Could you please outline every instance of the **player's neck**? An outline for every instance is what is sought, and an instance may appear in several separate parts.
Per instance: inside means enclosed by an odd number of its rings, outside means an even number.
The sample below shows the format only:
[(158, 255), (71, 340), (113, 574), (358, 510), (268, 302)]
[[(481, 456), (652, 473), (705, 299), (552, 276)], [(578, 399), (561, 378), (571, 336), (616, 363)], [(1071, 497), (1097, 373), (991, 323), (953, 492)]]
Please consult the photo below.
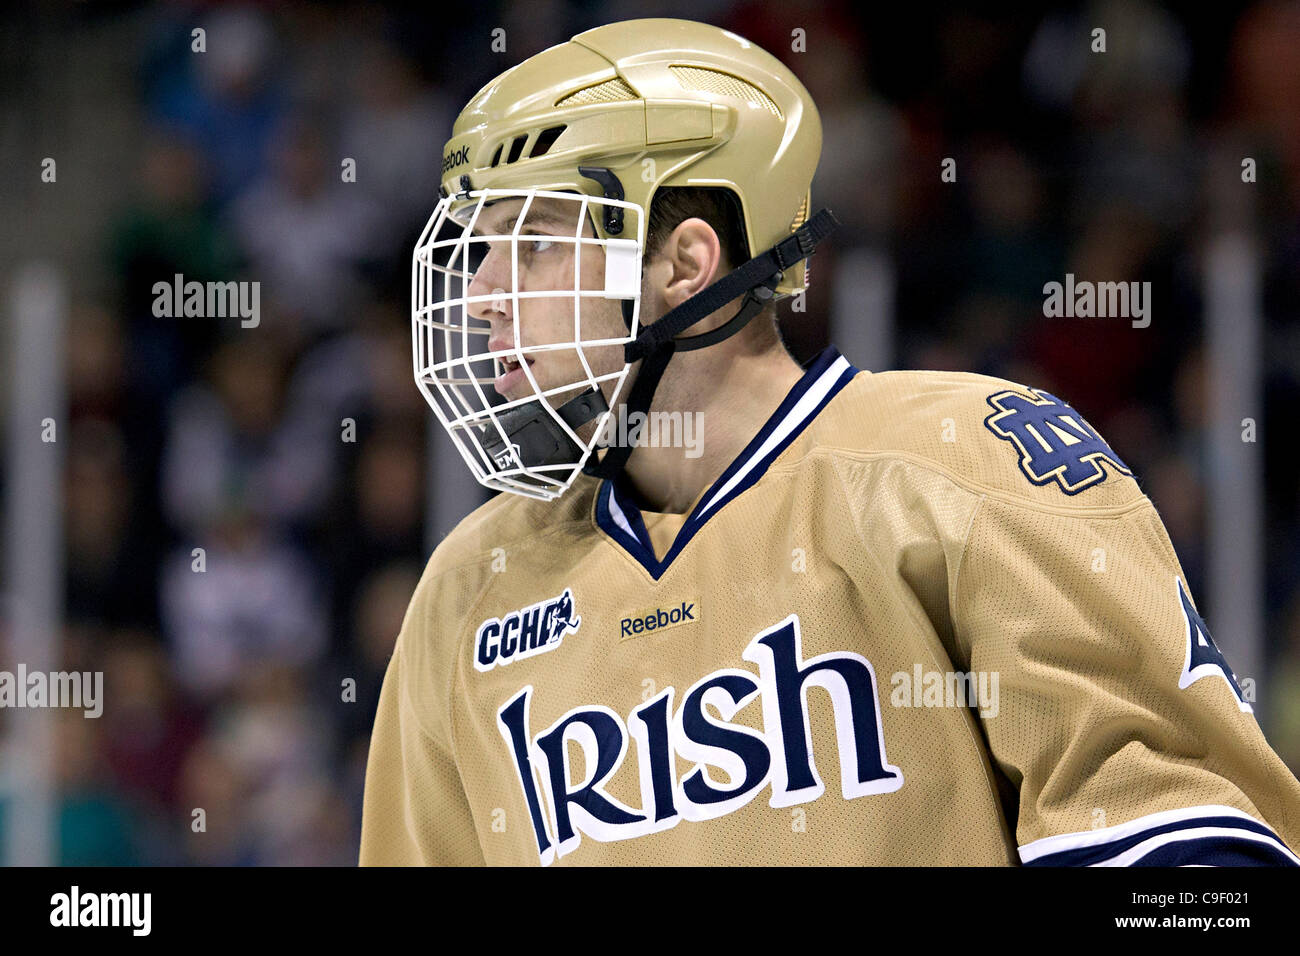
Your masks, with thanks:
[(680, 427), (675, 418), (657, 420), (671, 422), (672, 428), (660, 426), (655, 444), (640, 444), (629, 458), (625, 476), (647, 511), (681, 514), (714, 482), (768, 420), (804, 373), (780, 345), (762, 349), (746, 342), (728, 340), (711, 347), (674, 355), (656, 391), (651, 413), (680, 413)]

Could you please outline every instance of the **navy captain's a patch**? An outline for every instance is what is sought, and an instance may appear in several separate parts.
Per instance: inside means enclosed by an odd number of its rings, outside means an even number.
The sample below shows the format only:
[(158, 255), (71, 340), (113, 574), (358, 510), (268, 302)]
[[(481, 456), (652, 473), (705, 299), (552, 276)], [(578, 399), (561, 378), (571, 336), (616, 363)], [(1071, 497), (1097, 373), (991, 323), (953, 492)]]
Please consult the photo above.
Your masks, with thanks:
[(1188, 592), (1181, 579), (1175, 576), (1174, 580), (1186, 629), (1187, 647), (1178, 687), (1183, 690), (1204, 677), (1215, 675), (1222, 677), (1231, 689), (1240, 710), (1247, 713), (1254, 712), (1226, 659), (1211, 637), (1205, 621), (1195, 608)]
[(1042, 485), (1055, 481), (1066, 495), (1074, 495), (1105, 480), (1110, 472), (1103, 466), (1103, 461), (1125, 476), (1132, 473), (1113, 450), (1076, 410), (1050, 393), (1036, 389), (1026, 389), (1038, 399), (1032, 399), (1017, 391), (1007, 390), (988, 396), (987, 402), (995, 411), (985, 419), (985, 426), (999, 437), (1014, 444), (1020, 452), (1019, 467), (1032, 483)]

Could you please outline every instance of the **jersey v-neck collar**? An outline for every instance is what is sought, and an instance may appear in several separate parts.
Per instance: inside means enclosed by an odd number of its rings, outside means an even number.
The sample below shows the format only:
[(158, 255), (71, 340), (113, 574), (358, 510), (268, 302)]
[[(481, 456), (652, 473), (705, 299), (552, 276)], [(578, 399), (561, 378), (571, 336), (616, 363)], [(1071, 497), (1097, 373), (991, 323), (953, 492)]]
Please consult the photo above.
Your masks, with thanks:
[(641, 511), (618, 480), (602, 480), (595, 497), (595, 520), (603, 531), (658, 580), (695, 534), (728, 503), (757, 482), (781, 453), (859, 371), (832, 344), (806, 366), (804, 374), (745, 448), (700, 498), (680, 529), (662, 560), (657, 558)]

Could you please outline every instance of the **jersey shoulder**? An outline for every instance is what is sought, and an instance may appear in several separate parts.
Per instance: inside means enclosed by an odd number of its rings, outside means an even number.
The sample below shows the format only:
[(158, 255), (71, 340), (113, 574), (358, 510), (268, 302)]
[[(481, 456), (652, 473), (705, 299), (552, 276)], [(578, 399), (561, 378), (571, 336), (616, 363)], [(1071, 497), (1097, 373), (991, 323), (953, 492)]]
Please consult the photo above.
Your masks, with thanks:
[(428, 579), (450, 573), (491, 573), (490, 563), (501, 555), (516, 552), (543, 537), (575, 535), (590, 527), (590, 518), (600, 481), (581, 475), (566, 494), (554, 501), (543, 501), (500, 492), (466, 516), (441, 540), (428, 560), (424, 577)]
[(1046, 507), (1081, 508), (1122, 506), (1144, 496), (1125, 461), (1072, 404), (1045, 390), (978, 373), (917, 370), (857, 374), (825, 411), (832, 412), (819, 430), (820, 443), (833, 443), (862, 455), (891, 456), (944, 472), (974, 492), (1001, 494)]
[[(399, 643), (402, 660), (402, 699), (415, 710), (426, 732), (443, 741), (451, 740), (450, 689), (462, 640), (489, 588), (502, 588), (506, 594), (521, 587), (526, 598), (532, 576), (519, 568), (526, 551), (543, 541), (558, 548), (589, 533), (589, 515), (598, 481), (583, 477), (558, 501), (546, 502), (503, 493), (487, 501), (464, 518), (435, 548), (413, 593), (402, 626)], [(507, 567), (516, 573), (503, 574)]]

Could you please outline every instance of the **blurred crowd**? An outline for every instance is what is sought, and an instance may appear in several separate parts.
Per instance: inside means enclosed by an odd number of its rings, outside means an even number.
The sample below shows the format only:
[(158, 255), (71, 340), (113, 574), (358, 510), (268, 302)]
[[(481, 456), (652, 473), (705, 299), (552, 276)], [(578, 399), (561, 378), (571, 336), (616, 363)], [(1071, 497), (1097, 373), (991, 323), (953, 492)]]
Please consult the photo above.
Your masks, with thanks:
[[(1300, 5), (1279, 2), (1185, 16), (1146, 2), (1060, 5), (1054, 13), (986, 16), (938, 7), (876, 16), (804, 0), (679, 4), (543, 2), (459, 9), (454, 16), (379, 11), (360, 4), (238, 6), (124, 5), (111, 13), (136, 22), (135, 76), (99, 78), (132, 85), (129, 140), (115, 144), (135, 171), (81, 269), (103, 277), (105, 294), (76, 294), (68, 341), (70, 409), (65, 516), (68, 619), (64, 668), (106, 672), (103, 718), (59, 721), (61, 863), (353, 864), (369, 731), (385, 665), (428, 552), (424, 528), (428, 452), (425, 408), (413, 382), (407, 309), (410, 247), (436, 200), (442, 143), (462, 102), (501, 69), (592, 24), (639, 15), (693, 16), (733, 29), (782, 57), (806, 83), (821, 111), (827, 138), (813, 196), (845, 225), (816, 259), (807, 312), (782, 316), (791, 351), (804, 360), (833, 338), (835, 273), (858, 247), (883, 251), (896, 268), (897, 367), (977, 370), (1046, 388), (1079, 408), (1126, 460), (1160, 511), (1206, 619), (1204, 571), (1207, 418), (1200, 252), (1225, 215), (1240, 217), (1262, 240), (1267, 331), (1266, 406), (1257, 413), (1268, 484), (1267, 626), (1270, 697), (1257, 707), (1274, 747), (1300, 770), (1300, 481), (1289, 436), (1300, 383)], [(1151, 280), (1156, 300), (1150, 329), (1106, 319), (1044, 319), (1042, 284), (1067, 274), (1118, 281)], [(155, 318), (152, 287), (181, 273), (187, 280), (261, 282), (261, 320)], [(1260, 173), (1247, 208), (1219, 193), (1238, 187), (1241, 155), (1257, 156)], [(1109, 54), (1089, 56), (1088, 31), (1107, 25)], [(205, 26), (207, 53), (191, 52), (193, 26)], [(939, 180), (944, 157), (957, 159), (957, 183)], [(505, 28), (506, 53), (490, 51), (496, 26)], [(805, 29), (807, 53), (791, 49), (794, 28)], [(344, 158), (356, 160), (355, 183), (341, 176)]]

